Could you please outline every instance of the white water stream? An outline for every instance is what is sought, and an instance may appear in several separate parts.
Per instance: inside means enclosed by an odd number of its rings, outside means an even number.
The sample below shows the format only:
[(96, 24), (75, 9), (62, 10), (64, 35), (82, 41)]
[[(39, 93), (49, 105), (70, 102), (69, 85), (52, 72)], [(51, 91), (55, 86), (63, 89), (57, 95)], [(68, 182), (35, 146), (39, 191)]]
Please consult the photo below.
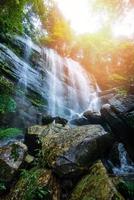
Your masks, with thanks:
[(121, 143), (119, 143), (118, 147), (119, 155), (120, 163), (120, 167), (113, 167), (113, 170), (114, 174), (119, 175), (131, 174), (132, 173), (133, 175), (134, 171), (134, 164), (130, 159), (125, 149), (123, 144)]

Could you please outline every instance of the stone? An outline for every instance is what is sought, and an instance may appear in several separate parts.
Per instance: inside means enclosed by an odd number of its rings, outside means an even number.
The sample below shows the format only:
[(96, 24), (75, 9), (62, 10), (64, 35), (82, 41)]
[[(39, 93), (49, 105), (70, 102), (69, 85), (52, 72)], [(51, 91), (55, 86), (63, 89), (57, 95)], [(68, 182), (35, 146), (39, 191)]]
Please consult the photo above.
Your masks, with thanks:
[(134, 137), (133, 133), (134, 129), (134, 96), (132, 95), (130, 95), (122, 97), (118, 95), (112, 99), (109, 100), (109, 104), (104, 104), (101, 109), (101, 113), (103, 120), (105, 120), (107, 122), (111, 129), (118, 142), (122, 142), (125, 146), (126, 150), (128, 151), (129, 155), (134, 162)]
[(65, 119), (58, 116), (54, 117), (53, 117), (49, 115), (45, 116), (43, 116), (42, 119), (42, 125), (47, 125), (53, 122), (60, 124), (65, 125), (67, 124), (68, 120)]
[(46, 125), (52, 123), (54, 120), (52, 116), (48, 115), (46, 116), (42, 116), (42, 125)]
[(15, 185), (11, 190), (9, 194), (2, 199), (3, 200), (24, 200), (29, 199), (27, 200), (34, 199), (43, 199), (60, 200), (60, 187), (56, 179), (53, 175), (51, 171), (52, 170), (42, 169), (38, 169), (34, 168), (30, 170), (24, 170), (22, 173), (20, 178)]
[(99, 161), (93, 165), (90, 169), (90, 170), (89, 174), (82, 178), (78, 183), (72, 193), (70, 200), (94, 200), (92, 199), (99, 200), (112, 200), (114, 199), (125, 200), (121, 195), (116, 189), (108, 176), (107, 172), (101, 161)]
[(112, 146), (114, 142), (114, 137), (113, 139), (112, 135), (106, 133), (103, 128), (99, 125), (90, 125), (78, 127), (71, 128), (68, 126), (63, 126), (60, 124), (50, 124), (52, 125), (44, 126), (33, 126), (28, 130), (34, 132), (30, 135), (34, 135), (34, 133), (37, 133), (41, 136), (40, 138), (42, 149), (42, 156), (41, 160), (42, 164), (48, 166), (53, 169), (54, 172), (58, 174), (58, 176), (65, 176), (71, 173), (71, 174), (75, 174), (75, 175), (82, 172), (88, 168), (88, 166), (92, 165), (97, 159), (104, 156), (109, 150)]
[(83, 116), (86, 117), (91, 124), (102, 124), (103, 122), (103, 121), (100, 114), (95, 112), (87, 111), (83, 113)]
[(41, 148), (40, 137), (40, 136), (46, 134), (46, 132), (44, 131), (47, 126), (44, 126), (36, 125), (28, 128), (26, 133), (25, 135), (25, 139), (24, 141), (28, 148), (29, 155), (30, 153), (33, 157), (34, 156), (39, 152), (37, 151)]
[(126, 113), (123, 117), (123, 118), (125, 121), (125, 122), (128, 126), (129, 127), (134, 131), (134, 111), (133, 111)]
[(88, 125), (91, 123), (88, 121), (89, 120), (84, 117), (80, 117), (82, 118), (73, 119), (69, 121), (69, 124), (72, 125), (79, 126)]
[(9, 182), (13, 179), (16, 173), (19, 169), (25, 158), (27, 151), (27, 146), (20, 142), (14, 142), (14, 143), (4, 146), (0, 147), (0, 180), (8, 183)]
[(29, 164), (33, 163), (34, 159), (34, 157), (29, 154), (27, 154), (26, 158), (25, 156), (25, 161), (28, 165)]
[(119, 114), (123, 114), (127, 112), (129, 112), (133, 110), (134, 110), (134, 95), (123, 96), (117, 95), (115, 96), (109, 100), (109, 105), (110, 103), (111, 108), (115, 113)]

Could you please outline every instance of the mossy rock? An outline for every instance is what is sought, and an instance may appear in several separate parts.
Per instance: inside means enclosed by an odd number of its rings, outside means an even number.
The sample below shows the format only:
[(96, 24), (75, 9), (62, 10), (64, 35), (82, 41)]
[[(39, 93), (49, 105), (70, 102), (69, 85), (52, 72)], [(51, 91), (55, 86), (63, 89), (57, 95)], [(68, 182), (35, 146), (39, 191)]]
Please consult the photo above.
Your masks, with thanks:
[(121, 195), (116, 189), (108, 176), (106, 170), (101, 161), (99, 161), (91, 167), (90, 172), (89, 174), (82, 178), (80, 182), (77, 185), (72, 193), (71, 198), (70, 200), (124, 200), (124, 199)]
[(27, 146), (20, 142), (15, 142), (1, 147), (0, 148), (0, 180), (4, 181), (8, 183), (10, 183), (13, 179), (14, 178), (16, 173), (19, 169), (25, 158), (27, 151)]
[(21, 176), (19, 180), (16, 184), (14, 188), (12, 188), (10, 194), (3, 198), (3, 200), (44, 200), (60, 200), (60, 188), (58, 183), (57, 182), (55, 177), (53, 177), (51, 170), (39, 169), (34, 168), (29, 171), (27, 170), (23, 170), (21, 174)]
[(107, 153), (113, 144), (114, 138), (109, 134), (105, 132), (103, 128), (99, 125), (90, 125), (78, 127), (70, 128), (68, 125), (64, 126), (61, 124), (50, 124), (45, 126), (33, 126), (28, 129), (28, 134), (26, 134), (26, 143), (31, 154), (34, 149), (38, 150), (36, 149), (41, 145), (41, 152), (39, 157), (41, 166), (46, 166), (50, 168), (53, 168), (55, 173), (59, 176), (65, 176), (71, 174), (77, 176), (79, 172), (80, 174), (84, 171), (88, 169), (92, 164), (106, 153)]

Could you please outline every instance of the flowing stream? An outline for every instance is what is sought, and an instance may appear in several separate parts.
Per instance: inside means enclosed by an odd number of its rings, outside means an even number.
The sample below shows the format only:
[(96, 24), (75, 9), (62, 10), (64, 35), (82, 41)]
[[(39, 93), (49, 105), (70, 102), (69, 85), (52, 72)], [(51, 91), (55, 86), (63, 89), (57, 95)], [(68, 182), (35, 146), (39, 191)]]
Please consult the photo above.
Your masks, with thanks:
[(119, 143), (118, 147), (119, 155), (120, 163), (120, 167), (113, 167), (113, 170), (114, 174), (119, 175), (123, 175), (127, 174), (127, 175), (132, 173), (133, 175), (134, 173), (134, 164), (130, 159), (125, 149), (123, 144), (121, 143)]

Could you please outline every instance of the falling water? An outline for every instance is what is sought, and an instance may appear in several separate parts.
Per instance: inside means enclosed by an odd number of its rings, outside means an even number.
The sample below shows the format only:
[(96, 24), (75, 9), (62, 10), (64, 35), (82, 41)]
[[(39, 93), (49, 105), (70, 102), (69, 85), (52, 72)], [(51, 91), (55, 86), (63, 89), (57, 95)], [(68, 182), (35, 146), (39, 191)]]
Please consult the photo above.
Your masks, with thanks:
[(98, 99), (97, 92), (98, 87), (94, 82), (92, 79), (91, 75), (89, 75), (79, 63), (69, 58), (64, 58), (57, 54), (54, 50), (50, 49), (44, 49), (44, 59), (46, 60), (45, 65), (46, 70), (47, 68), (46, 87), (47, 88), (48, 112), (53, 116), (57, 116), (66, 117), (67, 119), (71, 119), (74, 115), (79, 114), (86, 110), (90, 110), (92, 111), (99, 112), (100, 108), (100, 104)]
[(123, 144), (121, 143), (119, 143), (118, 147), (119, 155), (120, 163), (120, 167), (114, 167), (113, 170), (114, 174), (118, 175), (122, 175), (132, 173), (134, 173), (134, 164), (129, 158)]
[(26, 94), (27, 90), (28, 74), (28, 67), (31, 54), (32, 46), (32, 41), (30, 37), (29, 39), (28, 35), (26, 38), (20, 38), (19, 37), (17, 38), (22, 40), (23, 39), (23, 43), (25, 44), (24, 54), (24, 58), (23, 58), (25, 62), (24, 61), (23, 67), (21, 71), (21, 77), (19, 81), (19, 85), (21, 85), (23, 82), (23, 86), (25, 94)]

